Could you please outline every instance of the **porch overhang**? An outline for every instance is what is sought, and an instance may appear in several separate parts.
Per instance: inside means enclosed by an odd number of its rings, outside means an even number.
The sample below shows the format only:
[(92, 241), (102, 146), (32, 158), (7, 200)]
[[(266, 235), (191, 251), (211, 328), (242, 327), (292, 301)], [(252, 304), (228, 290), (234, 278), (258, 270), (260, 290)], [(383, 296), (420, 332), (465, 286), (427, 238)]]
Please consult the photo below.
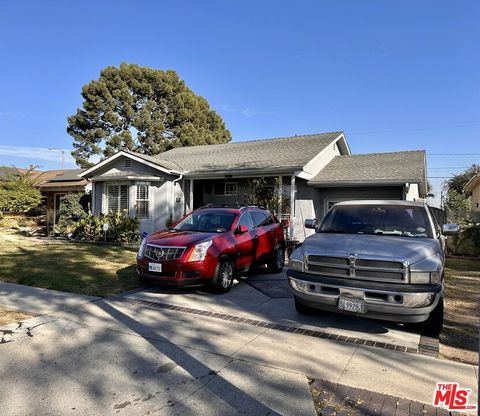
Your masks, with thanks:
[(186, 172), (183, 177), (186, 179), (213, 179), (236, 178), (262, 177), (283, 175), (285, 176), (289, 176), (299, 171), (301, 171), (302, 167), (296, 166), (287, 167), (283, 166), (283, 167), (263, 169), (265, 168), (257, 169), (227, 170), (211, 171), (206, 171)]

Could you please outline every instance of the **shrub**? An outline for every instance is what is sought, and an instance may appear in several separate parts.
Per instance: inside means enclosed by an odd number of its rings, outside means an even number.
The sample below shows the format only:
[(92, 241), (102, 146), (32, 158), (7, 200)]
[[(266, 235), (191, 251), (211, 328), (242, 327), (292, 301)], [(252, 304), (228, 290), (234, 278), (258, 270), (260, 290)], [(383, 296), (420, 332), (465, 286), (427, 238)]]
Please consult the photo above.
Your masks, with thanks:
[(7, 175), (6, 179), (0, 182), (0, 208), (12, 212), (26, 212), (33, 208), (37, 207), (41, 202), (41, 194), (38, 188), (34, 185), (32, 173), (33, 169), (28, 169), (30, 170), (22, 171), (18, 170), (14, 173)]
[(59, 219), (54, 230), (62, 235), (67, 235), (74, 232), (76, 229), (78, 222), (87, 214), (80, 202), (82, 195), (78, 193), (70, 193), (62, 197), (59, 212)]
[(103, 226), (107, 223), (109, 227), (106, 236), (106, 240), (110, 242), (129, 243), (138, 242), (140, 238), (139, 233), (139, 220), (135, 217), (129, 217), (127, 211), (123, 212), (109, 212), (107, 215), (101, 214), (97, 216), (92, 214), (87, 214), (81, 219), (78, 222), (74, 232), (75, 237), (89, 241), (103, 241), (105, 237)]

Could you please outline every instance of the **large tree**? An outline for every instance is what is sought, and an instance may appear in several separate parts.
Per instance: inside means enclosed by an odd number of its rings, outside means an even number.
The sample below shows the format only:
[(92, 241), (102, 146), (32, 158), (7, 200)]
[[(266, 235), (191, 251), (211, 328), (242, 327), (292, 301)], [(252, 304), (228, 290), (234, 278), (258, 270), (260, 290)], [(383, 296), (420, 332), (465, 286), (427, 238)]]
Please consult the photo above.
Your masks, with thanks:
[(107, 67), (101, 71), (99, 79), (92, 81), (83, 87), (82, 94), (84, 99), (83, 108), (77, 110), (76, 114), (69, 117), (67, 131), (74, 139), (72, 154), (80, 167), (88, 167), (92, 165), (90, 158), (96, 155), (107, 157), (122, 149), (135, 151), (150, 155), (154, 155), (175, 147), (208, 144), (228, 143), (232, 138), (219, 114), (211, 109), (206, 99), (197, 95), (190, 89), (185, 84), (173, 70), (157, 70), (132, 64), (123, 63), (119, 68), (112, 66)]
[(446, 186), (448, 190), (454, 190), (459, 193), (462, 193), (464, 187), (471, 178), (477, 174), (480, 170), (480, 165), (473, 164), (473, 165), (464, 171), (454, 176), (447, 181)]

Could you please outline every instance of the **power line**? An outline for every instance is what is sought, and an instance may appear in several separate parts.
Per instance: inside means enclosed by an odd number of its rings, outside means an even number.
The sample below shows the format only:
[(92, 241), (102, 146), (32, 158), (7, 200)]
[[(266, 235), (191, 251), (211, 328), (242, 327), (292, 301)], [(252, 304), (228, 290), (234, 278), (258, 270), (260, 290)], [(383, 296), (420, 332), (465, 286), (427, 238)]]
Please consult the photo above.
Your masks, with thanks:
[(428, 167), (428, 169), (466, 169), (470, 167), (471, 166), (458, 166), (456, 167), (453, 166), (449, 167)]
[(480, 153), (427, 153), (427, 156), (480, 156)]
[(480, 123), (473, 123), (471, 124), (449, 125), (444, 126), (430, 127), (412, 128), (408, 129), (388, 130), (381, 130), (366, 132), (358, 132), (360, 133), (350, 132), (349, 134), (363, 135), (370, 134), (393, 133), (402, 132), (417, 131), (432, 130), (445, 129), (463, 127), (468, 127), (479, 126), (480, 124)]

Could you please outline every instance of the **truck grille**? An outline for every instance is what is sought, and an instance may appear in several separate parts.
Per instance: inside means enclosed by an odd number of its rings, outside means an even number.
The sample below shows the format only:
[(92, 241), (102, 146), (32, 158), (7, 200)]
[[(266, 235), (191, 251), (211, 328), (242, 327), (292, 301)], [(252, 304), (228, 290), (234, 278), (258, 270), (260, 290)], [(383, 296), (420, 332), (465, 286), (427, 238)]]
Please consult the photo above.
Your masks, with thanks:
[(183, 254), (186, 248), (187, 247), (168, 247), (156, 246), (147, 244), (145, 251), (145, 256), (153, 260), (160, 261), (171, 260), (175, 260), (180, 258)]
[(354, 255), (347, 257), (338, 257), (315, 255), (306, 255), (306, 270), (311, 273), (325, 275), (323, 276), (344, 278), (347, 277), (355, 279), (391, 282), (402, 282), (406, 281), (406, 275), (407, 271), (404, 264), (400, 262), (358, 258)]

